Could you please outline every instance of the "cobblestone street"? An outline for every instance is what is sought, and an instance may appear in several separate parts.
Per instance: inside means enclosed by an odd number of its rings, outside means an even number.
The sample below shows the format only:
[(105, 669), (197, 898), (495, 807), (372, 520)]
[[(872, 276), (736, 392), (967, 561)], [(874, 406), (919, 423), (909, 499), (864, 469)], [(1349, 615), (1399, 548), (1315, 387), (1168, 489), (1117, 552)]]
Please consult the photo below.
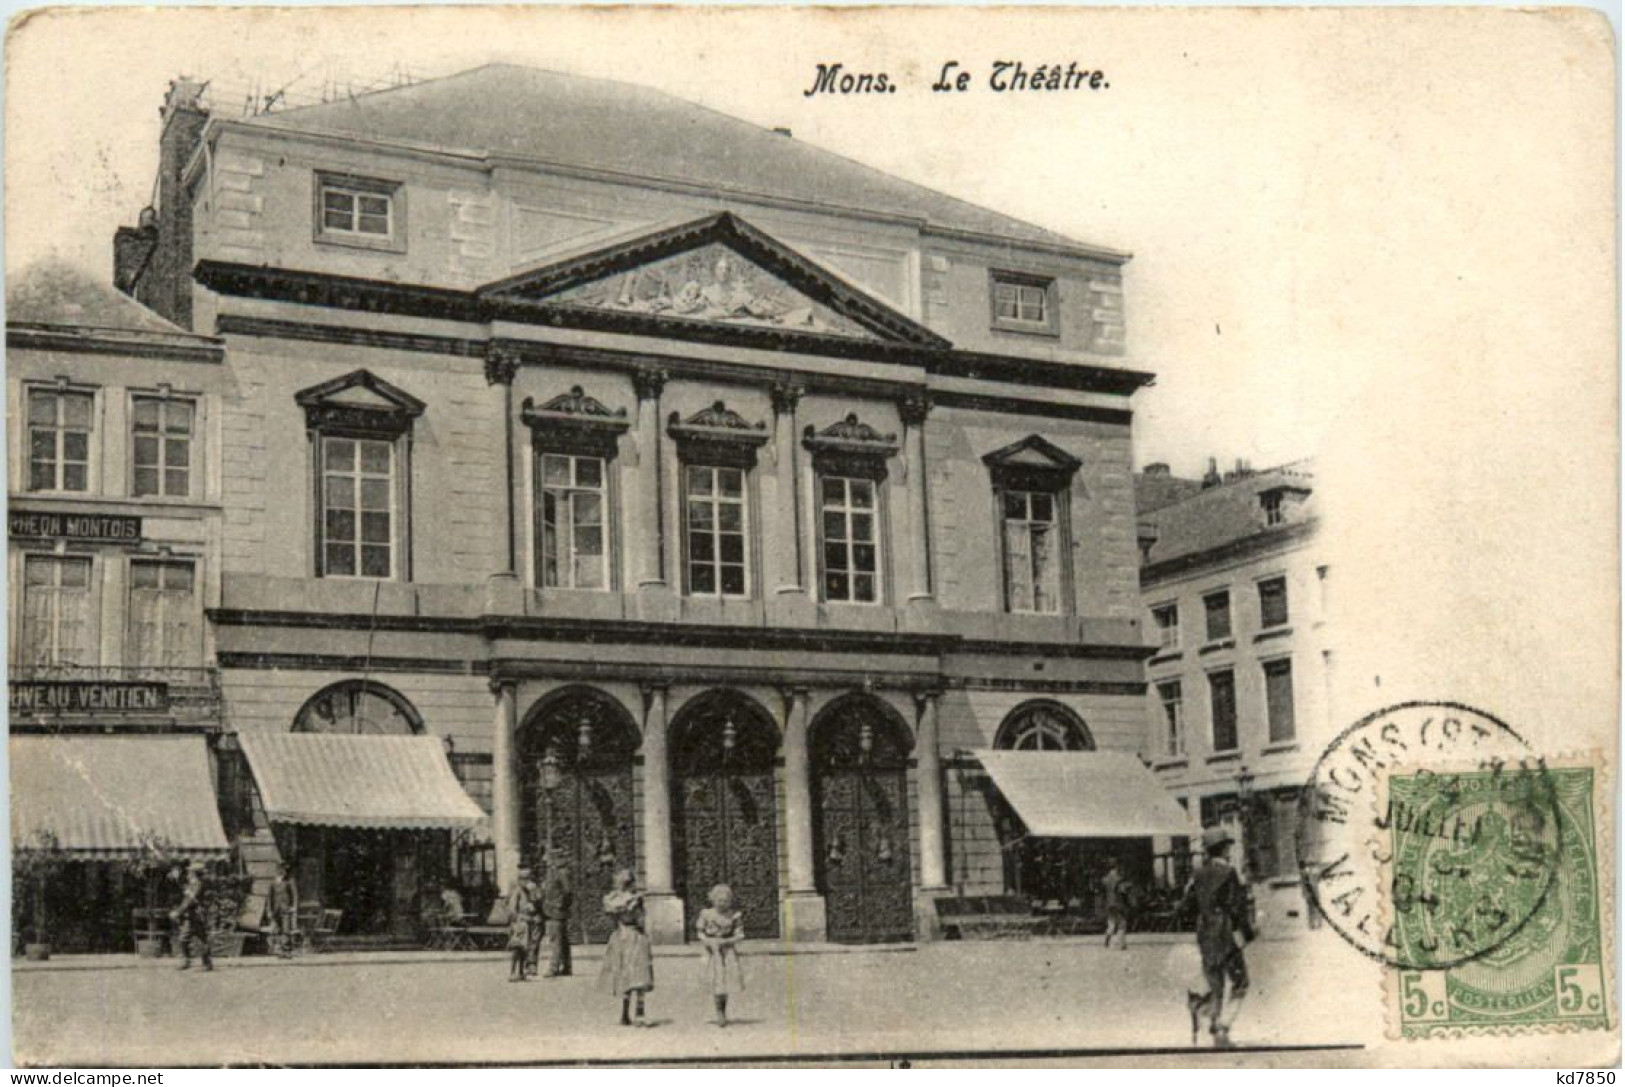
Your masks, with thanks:
[[(509, 984), (504, 961), (491, 955), (430, 959), (310, 958), (288, 964), (229, 962), (211, 974), (175, 971), (173, 961), (107, 968), (71, 968), (72, 960), (14, 971), (16, 1055), (21, 1063), (90, 1064), (525, 1062), (708, 1060), (955, 1054), (989, 1050), (1035, 1054), (1060, 1050), (1124, 1051), (1190, 1046), (1183, 994), (1194, 953), (1185, 943), (1153, 943), (1109, 952), (1091, 940), (923, 945), (913, 949), (841, 950), (787, 956), (758, 950), (746, 958), (748, 992), (736, 1001), (737, 1023), (724, 1030), (705, 1022), (711, 1010), (696, 958), (684, 948), (663, 949), (656, 962), (657, 988), (649, 1002), (656, 1029), (633, 1030), (617, 1027), (618, 1004), (598, 985), (595, 948), (579, 956), (575, 978)], [(1255, 981), (1234, 1035), (1242, 1049), (1335, 1045), (1361, 1033), (1355, 1013), (1373, 1014), (1375, 986), (1324, 986), (1295, 968), (1325, 936), (1255, 944), (1248, 954)], [(1324, 946), (1315, 953), (1319, 961), (1359, 962), (1347, 948)], [(1267, 1052), (1211, 1055), (1205, 1060), (1269, 1062)]]

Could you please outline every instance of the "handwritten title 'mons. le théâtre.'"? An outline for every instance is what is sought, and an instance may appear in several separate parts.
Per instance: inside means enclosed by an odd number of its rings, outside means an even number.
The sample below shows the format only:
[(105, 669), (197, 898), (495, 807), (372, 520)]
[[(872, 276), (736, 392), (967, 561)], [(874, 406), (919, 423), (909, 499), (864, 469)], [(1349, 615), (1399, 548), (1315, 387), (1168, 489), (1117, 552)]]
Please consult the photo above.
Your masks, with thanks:
[[(1102, 70), (1079, 68), (1078, 63), (1029, 65), (1021, 61), (996, 60), (992, 63), (984, 80), (955, 61), (945, 61), (929, 90), (939, 93), (964, 93), (982, 85), (994, 92), (1104, 90), (1110, 87)], [(838, 63), (818, 63), (811, 82), (803, 92), (804, 98), (824, 94), (850, 95), (895, 93), (899, 88), (898, 80), (887, 72), (855, 72)]]

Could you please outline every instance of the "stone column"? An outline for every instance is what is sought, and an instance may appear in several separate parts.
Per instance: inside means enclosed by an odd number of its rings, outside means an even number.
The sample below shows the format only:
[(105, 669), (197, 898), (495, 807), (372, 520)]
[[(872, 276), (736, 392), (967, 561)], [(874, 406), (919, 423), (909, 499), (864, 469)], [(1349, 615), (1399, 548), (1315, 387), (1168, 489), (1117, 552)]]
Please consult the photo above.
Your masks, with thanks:
[(924, 424), (931, 406), (929, 398), (923, 393), (905, 397), (899, 404), (899, 413), (906, 430), (905, 449), (908, 493), (909, 583), (906, 600), (911, 604), (932, 602), (934, 597), (931, 563), (928, 475), (925, 453)]
[(492, 799), (493, 803), (492, 820), (498, 888), (504, 895), (512, 888), (520, 862), (519, 819), (519, 770), (515, 748), (517, 720), (516, 707), (516, 687), (514, 681), (493, 679), (491, 685), (495, 700), (492, 754), (493, 770)]
[(492, 530), (501, 535), (503, 546), (499, 548), (498, 567), (488, 578), (485, 610), (487, 614), (519, 614), (523, 612), (523, 592), (517, 566), (519, 544), (516, 511), (520, 501), (517, 486), (515, 435), (512, 386), (522, 360), (518, 353), (494, 344), (487, 344), (485, 360), (485, 376), (492, 394), (493, 408), (501, 417), (502, 466), (498, 484), (490, 489), (500, 498), (498, 510), (493, 511)]
[(638, 591), (662, 590), (668, 585), (666, 572), (663, 568), (661, 541), (662, 533), (659, 399), (667, 378), (666, 371), (645, 366), (633, 372), (632, 379), (638, 402), (634, 427), (637, 455), (632, 500), (629, 504), (627, 541), (633, 557), (633, 579)]
[(824, 940), (826, 932), (824, 901), (816, 890), (813, 848), (813, 811), (810, 773), (808, 689), (797, 687), (786, 692), (788, 706), (784, 731), (783, 752), (785, 811), (785, 837), (788, 865), (788, 887), (783, 906), (783, 934), (792, 941), (815, 942)]
[(799, 481), (800, 452), (796, 437), (796, 408), (804, 390), (800, 385), (778, 383), (770, 390), (774, 413), (775, 505), (767, 514), (772, 534), (764, 534), (767, 550), (772, 559), (770, 582), (778, 596), (794, 602), (805, 601), (807, 591), (804, 576), (805, 563)]
[(668, 745), (667, 688), (662, 682), (644, 685), (646, 704), (643, 727), (642, 756), (642, 819), (646, 926), (652, 940), (663, 943), (681, 943), (684, 938), (683, 904), (674, 891), (671, 825), (670, 764)]
[(939, 891), (947, 888), (944, 825), (943, 783), (938, 724), (938, 693), (931, 690), (917, 696), (918, 718), (915, 743), (919, 837), (921, 854), (921, 889), (925, 891)]

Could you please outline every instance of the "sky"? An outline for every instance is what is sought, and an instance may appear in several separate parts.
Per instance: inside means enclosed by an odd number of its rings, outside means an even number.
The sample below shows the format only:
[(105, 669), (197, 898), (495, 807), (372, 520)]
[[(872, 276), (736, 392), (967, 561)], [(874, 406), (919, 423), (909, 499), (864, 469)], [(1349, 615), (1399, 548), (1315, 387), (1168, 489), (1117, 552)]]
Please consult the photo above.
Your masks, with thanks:
[[(212, 80), (219, 101), (234, 100), (253, 86), (316, 95), (325, 81), (373, 83), (400, 69), (434, 76), (496, 60), (645, 83), (763, 125), (792, 127), (797, 138), (1077, 238), (1133, 251), (1126, 278), (1130, 364), (1160, 376), (1136, 401), (1137, 458), (1198, 474), (1208, 456), (1267, 465), (1314, 454), (1347, 405), (1397, 349), (1392, 330), (1444, 318), (1455, 295), (1470, 303), (1461, 320), (1489, 320), (1501, 302), (1476, 279), (1463, 289), (1462, 260), (1516, 234), (1522, 223), (1489, 200), (1459, 200), (1516, 134), (1500, 117), (1527, 108), (1530, 85), (1558, 103), (1574, 91), (1544, 61), (1584, 31), (1531, 19), (1518, 36), (1549, 39), (1510, 53), (1495, 39), (1513, 27), (1464, 18), (1450, 32), (1399, 18), (1377, 25), (1355, 12), (1069, 12), (1038, 8), (1017, 14), (691, 11), (678, 16), (624, 12), (356, 9), (336, 14), (294, 9), (223, 12), (199, 9), (47, 13), (14, 26), (8, 42), (8, 267), (51, 250), (107, 274), (113, 230), (150, 200), (161, 100), (168, 79), (183, 74)], [(984, 79), (995, 59), (1103, 70), (1107, 89), (1064, 93), (992, 94)], [(817, 63), (838, 61), (855, 71), (887, 71), (902, 89), (886, 96), (804, 96)], [(928, 87), (947, 60), (974, 74), (970, 93), (934, 94)]]

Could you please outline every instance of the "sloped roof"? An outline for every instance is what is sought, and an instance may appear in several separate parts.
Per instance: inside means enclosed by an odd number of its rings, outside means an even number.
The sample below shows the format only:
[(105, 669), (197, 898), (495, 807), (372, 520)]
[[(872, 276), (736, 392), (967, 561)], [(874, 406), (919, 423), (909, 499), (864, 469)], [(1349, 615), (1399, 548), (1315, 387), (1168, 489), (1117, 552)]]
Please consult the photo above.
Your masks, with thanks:
[[(1138, 523), (1155, 529), (1156, 539), (1145, 559), (1147, 566), (1206, 552), (1247, 538), (1288, 531), (1316, 516), (1313, 463), (1300, 461), (1234, 478), (1154, 510), (1139, 512)], [(1282, 485), (1311, 491), (1300, 506), (1290, 510), (1284, 523), (1274, 526), (1266, 525), (1259, 494)]]
[(1202, 490), (1200, 480), (1174, 476), (1165, 472), (1153, 473), (1148, 471), (1136, 474), (1134, 478), (1135, 501), (1137, 513), (1143, 518), (1147, 514), (1163, 507), (1190, 497)]
[(165, 319), (82, 268), (57, 259), (46, 259), (29, 266), (17, 275), (6, 277), (6, 322), (10, 324), (54, 325), (85, 330), (102, 330), (179, 337), (192, 340), (206, 340)]
[(455, 75), (325, 103), (261, 115), (241, 122), (254, 127), (367, 138), (477, 155), (509, 155), (555, 165), (697, 184), (739, 193), (791, 199), (918, 218), (935, 227), (997, 236), (1008, 240), (1077, 249), (1082, 242), (892, 176), (833, 153), (652, 88), (510, 64), (490, 64)]

